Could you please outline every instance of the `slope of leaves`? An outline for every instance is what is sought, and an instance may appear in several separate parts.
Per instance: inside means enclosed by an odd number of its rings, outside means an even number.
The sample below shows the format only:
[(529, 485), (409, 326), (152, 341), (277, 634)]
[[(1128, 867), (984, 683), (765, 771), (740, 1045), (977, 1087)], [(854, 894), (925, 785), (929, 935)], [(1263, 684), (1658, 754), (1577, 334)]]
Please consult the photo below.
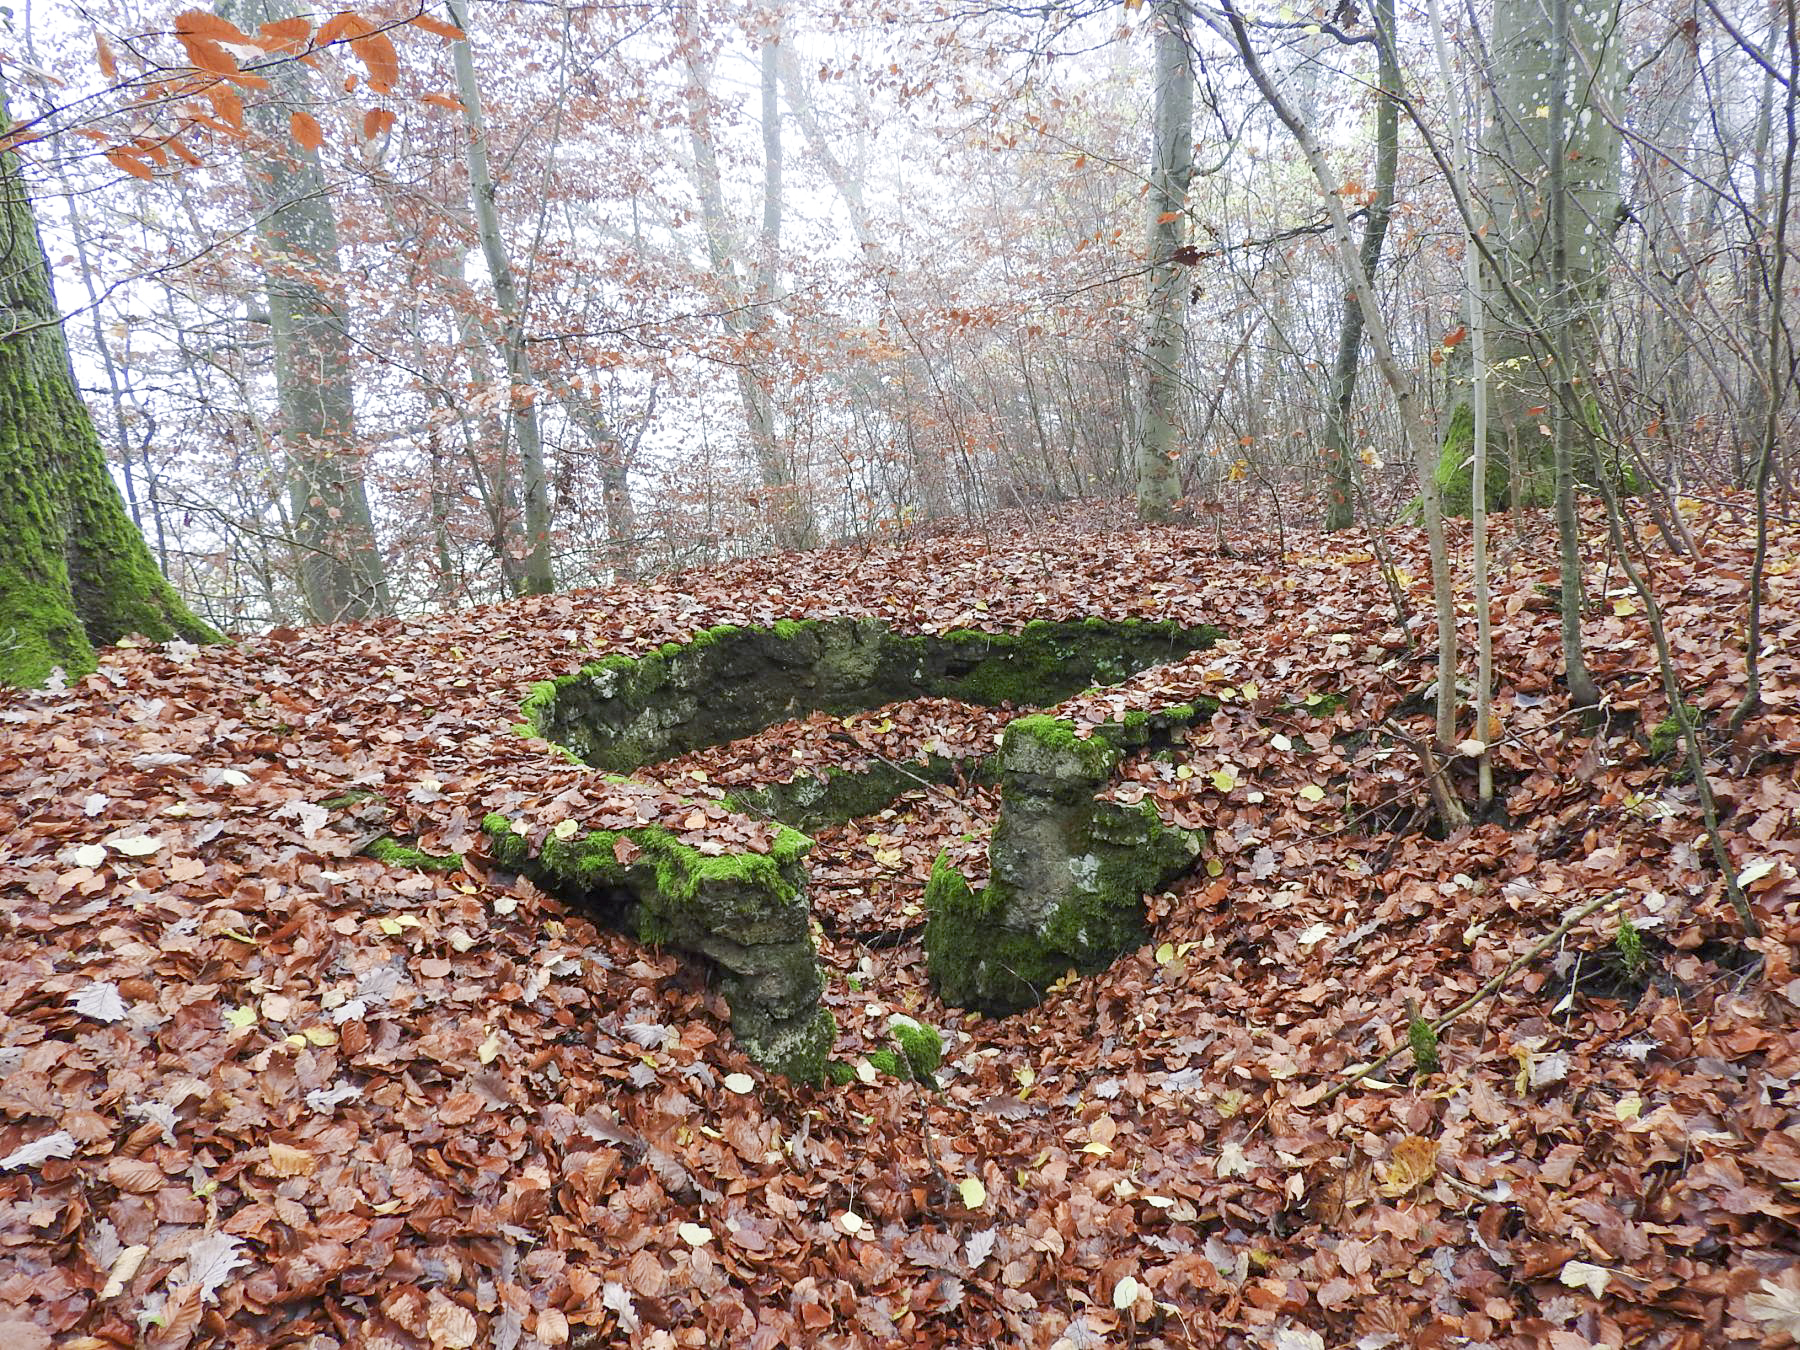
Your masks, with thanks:
[[(1727, 842), (1767, 932), (1751, 943), (1736, 932), (1678, 764), (1650, 753), (1666, 710), (1638, 606), (1596, 554), (1590, 651), (1611, 715), (1591, 731), (1563, 707), (1542, 522), (1508, 553), (1497, 597), (1498, 765), (1506, 818), (1433, 838), (1419, 764), (1383, 721), (1424, 732), (1433, 653), (1395, 621), (1363, 540), (1299, 538), (1285, 557), (1195, 531), (1134, 532), (1096, 512), (997, 536), (949, 535), (878, 551), (828, 550), (434, 619), (274, 634), (224, 649), (118, 648), (79, 687), (6, 698), (0, 728), (0, 1345), (788, 1345), (799, 1344), (1684, 1346), (1790, 1343), (1800, 1316), (1796, 760), (1800, 758), (1794, 532), (1777, 535), (1762, 714), (1732, 737), (1749, 532), (1731, 513), (1695, 516), (1698, 560), (1646, 545), (1691, 700), (1704, 712)], [(707, 851), (767, 847), (771, 826), (726, 810), (720, 784), (992, 743), (999, 717), (935, 702), (801, 724), (615, 783), (568, 764), (511, 730), (528, 685), (610, 650), (640, 651), (716, 623), (866, 613), (916, 631), (1094, 614), (1218, 623), (1232, 640), (1059, 709), (1082, 722), (1207, 694), (1220, 708), (1170, 753), (1129, 760), (1112, 791), (1211, 833), (1208, 866), (1152, 904), (1154, 944), (1004, 1022), (966, 1018), (931, 998), (918, 945), (922, 884), (939, 849), (978, 869), (996, 801), (977, 785), (922, 786), (876, 816), (819, 832), (810, 866), (849, 1087), (800, 1089), (750, 1074), (699, 965), (641, 947), (486, 862), (475, 821), (497, 809), (531, 830), (660, 822)], [(1441, 1039), (1441, 1072), (1416, 1074), (1407, 1056), (1333, 1099), (1335, 1083), (1407, 1038), (1407, 1002), (1440, 1016), (1527, 951), (1577, 903), (1608, 900)], [(879, 1077), (865, 1066), (899, 1012), (947, 1032), (939, 1093)], [(465, 861), (451, 872), (406, 871), (361, 856), (383, 834)], [(1627, 971), (1615, 937), (1629, 918), (1648, 963)], [(1395, 539), (1420, 609), (1420, 541)]]

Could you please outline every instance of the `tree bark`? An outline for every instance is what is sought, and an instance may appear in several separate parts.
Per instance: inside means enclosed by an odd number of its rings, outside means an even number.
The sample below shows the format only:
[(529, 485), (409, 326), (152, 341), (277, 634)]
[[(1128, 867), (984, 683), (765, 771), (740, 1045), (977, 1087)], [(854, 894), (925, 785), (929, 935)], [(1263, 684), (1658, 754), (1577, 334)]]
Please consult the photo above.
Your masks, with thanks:
[[(1350, 428), (1363, 334), (1363, 310), (1356, 297), (1346, 296), (1340, 322), (1338, 346), (1332, 372), (1332, 394), (1326, 430), (1327, 494), (1324, 528), (1328, 531), (1349, 529), (1354, 523)], [(1393, 61), (1394, 0), (1375, 0), (1374, 21), (1390, 38), (1378, 44), (1380, 97), (1377, 107), (1375, 138), (1376, 144), (1375, 195), (1365, 220), (1360, 252), (1363, 271), (1372, 280), (1378, 266), (1394, 202), (1398, 155), (1398, 107), (1393, 96), (1398, 91), (1399, 75)]]
[(748, 286), (733, 260), (741, 252), (725, 208), (707, 85), (711, 64), (700, 52), (697, 28), (690, 10), (686, 15), (684, 53), (688, 76), (686, 90), (692, 165), (711, 271), (720, 291), (725, 329), (743, 343), (736, 365), (736, 381), (754, 458), (768, 502), (774, 540), (778, 548), (805, 548), (817, 543), (816, 529), (791, 466), (779, 443), (773, 399), (759, 378), (754, 354), (764, 329), (760, 308), (772, 301), (779, 252), (782, 198), (780, 125), (778, 99), (779, 33), (770, 33), (763, 42), (761, 92), (763, 113), (764, 185), (760, 250)]
[(524, 340), (524, 319), (517, 284), (501, 229), (496, 192), (490, 169), (482, 103), (468, 35), (468, 14), (465, 0), (445, 0), (451, 19), (466, 36), (453, 44), (453, 57), (468, 136), (466, 155), (478, 234), (504, 327), (503, 349), (510, 387), (510, 413), (520, 455), (526, 548), (521, 589), (526, 593), (545, 594), (556, 589), (550, 549), (551, 512), (548, 481), (536, 408), (536, 391), (530, 359)]
[(1142, 416), (1135, 456), (1138, 518), (1147, 522), (1169, 521), (1174, 515), (1179, 494), (1181, 368), (1186, 346), (1186, 282), (1178, 254), (1186, 239), (1187, 192), (1192, 173), (1192, 120), (1193, 74), (1184, 0), (1154, 0), (1151, 17), (1155, 26), (1155, 96), (1153, 157), (1148, 198), (1150, 212), (1148, 305), (1149, 333), (1143, 370)]
[[(18, 156), (0, 150), (0, 237), (7, 245), (0, 267), (0, 541), (0, 683), (34, 688), (59, 667), (72, 676), (94, 668), (94, 648), (135, 632), (151, 639), (215, 640), (218, 635), (191, 613), (156, 567), (141, 533), (128, 516), (74, 375), (44, 252)], [(0, 79), (0, 138), (11, 125), (4, 82)]]
[[(1555, 499), (1554, 446), (1540, 432), (1541, 411), (1558, 397), (1555, 324), (1572, 323), (1571, 352), (1579, 370), (1592, 369), (1595, 325), (1585, 320), (1606, 298), (1608, 243), (1618, 219), (1620, 137), (1602, 109), (1620, 106), (1622, 45), (1616, 0), (1596, 0), (1570, 8), (1567, 46), (1557, 48), (1554, 0), (1521, 0), (1496, 6), (1492, 46), (1492, 114), (1484, 144), (1491, 218), (1485, 245), (1501, 272), (1490, 289), (1517, 300), (1501, 306), (1490, 335), (1490, 436), (1500, 453), (1489, 456), (1488, 505), (1548, 505)], [(1472, 429), (1466, 398), (1451, 404), (1437, 471), (1447, 511), (1466, 515), (1470, 508)], [(1560, 50), (1568, 75), (1561, 136), (1552, 136), (1550, 86)], [(1560, 294), (1552, 276), (1552, 257), (1560, 245), (1566, 259), (1566, 283)], [(1563, 211), (1552, 202), (1552, 168), (1560, 164)], [(1518, 455), (1511, 476), (1502, 470), (1508, 446)]]
[[(266, 148), (248, 166), (269, 312), (282, 443), (288, 455), (290, 509), (299, 548), (301, 590), (309, 619), (321, 623), (360, 619), (387, 612), (390, 605), (381, 556), (377, 548), (354, 419), (354, 376), (338, 257), (338, 235), (330, 193), (317, 153), (291, 142), (287, 112), (306, 103), (306, 66), (285, 61), (268, 69), (273, 96), (249, 109)], [(236, 0), (220, 6), (221, 13), (248, 28), (295, 15), (285, 0)]]

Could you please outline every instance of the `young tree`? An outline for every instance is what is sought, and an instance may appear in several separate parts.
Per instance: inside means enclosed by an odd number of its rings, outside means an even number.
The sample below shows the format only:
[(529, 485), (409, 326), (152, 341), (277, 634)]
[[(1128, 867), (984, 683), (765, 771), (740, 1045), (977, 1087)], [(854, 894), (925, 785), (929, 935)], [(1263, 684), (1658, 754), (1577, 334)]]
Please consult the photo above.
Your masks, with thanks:
[[(1434, 474), (1426, 409), (1398, 364), (1390, 328), (1378, 307), (1332, 173), (1311, 127), (1295, 112), (1272, 82), (1256, 51), (1243, 17), (1232, 0), (1222, 0), (1222, 19), (1214, 27), (1236, 49), (1256, 89), (1299, 146), (1326, 208), (1344, 280), (1360, 305), (1377, 366), (1398, 410), (1401, 428), (1419, 476), (1422, 509), (1432, 567), (1438, 646), (1436, 713), (1436, 741), (1445, 750), (1456, 740), (1457, 684), (1457, 637), (1453, 587), (1438, 487)], [(1427, 753), (1428, 772), (1438, 814), (1447, 829), (1467, 824), (1466, 810)]]
[[(1357, 296), (1346, 296), (1343, 306), (1337, 348), (1331, 376), (1331, 397), (1326, 425), (1327, 498), (1324, 528), (1329, 531), (1347, 529), (1354, 523), (1352, 450), (1350, 430), (1363, 336), (1363, 310)], [(1379, 41), (1378, 96), (1375, 130), (1376, 158), (1374, 196), (1365, 219), (1360, 251), (1363, 272), (1372, 280), (1376, 272), (1393, 208), (1398, 158), (1398, 107), (1395, 99), (1400, 79), (1395, 58), (1393, 0), (1376, 0), (1373, 21), (1386, 40)]]
[[(0, 496), (0, 683), (35, 687), (59, 666), (72, 674), (93, 668), (95, 647), (135, 632), (154, 639), (212, 640), (218, 635), (189, 611), (157, 569), (141, 534), (128, 516), (86, 407), (79, 394), (20, 160), (9, 147), (0, 154)], [(4, 84), (0, 81), (0, 146), (11, 127)]]
[(1172, 516), (1180, 491), (1177, 463), (1181, 370), (1186, 344), (1186, 283), (1178, 256), (1186, 240), (1187, 191), (1193, 170), (1192, 137), (1193, 72), (1184, 0), (1156, 0), (1151, 9), (1155, 35), (1155, 107), (1149, 201), (1149, 334), (1143, 370), (1142, 416), (1135, 458), (1138, 514), (1143, 521), (1166, 521)]
[(511, 261), (501, 229), (495, 184), (491, 175), (481, 94), (468, 37), (468, 15), (465, 0), (446, 0), (453, 21), (465, 34), (453, 47), (457, 82), (468, 132), (467, 155), (471, 194), (479, 237), (505, 330), (502, 344), (511, 387), (510, 409), (521, 461), (526, 541), (523, 588), (528, 593), (545, 594), (556, 588), (550, 553), (551, 510), (531, 360), (525, 344), (525, 318)]
[(764, 163), (761, 229), (748, 279), (738, 272), (738, 260), (745, 251), (728, 216), (722, 184), (709, 87), (712, 61), (703, 44), (692, 5), (683, 9), (682, 50), (688, 76), (685, 87), (692, 169), (710, 268), (724, 308), (722, 319), (727, 332), (741, 341), (735, 377), (759, 474), (771, 502), (776, 546), (801, 549), (817, 543), (816, 527), (779, 437), (774, 399), (761, 378), (751, 354), (766, 343), (767, 309), (774, 302), (780, 255), (783, 202), (782, 157), (778, 98), (779, 30), (765, 32), (761, 49), (761, 81)]

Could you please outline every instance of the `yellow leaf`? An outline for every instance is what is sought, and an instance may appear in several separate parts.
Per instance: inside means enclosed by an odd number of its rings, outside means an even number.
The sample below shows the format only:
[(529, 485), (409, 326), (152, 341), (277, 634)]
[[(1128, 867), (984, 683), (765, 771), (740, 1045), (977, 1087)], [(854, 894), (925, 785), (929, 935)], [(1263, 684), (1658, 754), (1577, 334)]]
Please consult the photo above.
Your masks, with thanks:
[(1223, 861), (1216, 856), (1210, 856), (1206, 862), (1205, 869), (1208, 876), (1216, 878), (1222, 875), (1224, 868)]
[(1638, 1119), (1642, 1113), (1643, 1103), (1642, 1098), (1634, 1094), (1619, 1099), (1614, 1105), (1614, 1116), (1621, 1121), (1626, 1121)]
[(1159, 964), (1168, 964), (1175, 959), (1175, 950), (1172, 944), (1166, 942), (1159, 945), (1156, 951), (1156, 959)]
[(1090, 1141), (1082, 1146), (1082, 1152), (1101, 1157), (1109, 1156), (1114, 1150), (1109, 1145), (1096, 1141)]
[(478, 1060), (483, 1065), (489, 1064), (498, 1056), (500, 1048), (497, 1031), (490, 1029), (486, 1038), (478, 1048)]
[(378, 926), (381, 932), (391, 936), (400, 934), (403, 930), (402, 925), (396, 920), (390, 917), (384, 917), (378, 920)]
[(1612, 608), (1614, 615), (1621, 617), (1631, 616), (1637, 612), (1637, 606), (1632, 599), (1624, 597), (1613, 600)]
[(552, 834), (559, 840), (567, 841), (575, 836), (579, 830), (579, 826), (575, 820), (565, 818), (564, 820), (558, 821), (552, 830)]
[(978, 1177), (970, 1176), (964, 1178), (959, 1184), (959, 1190), (965, 1206), (971, 1210), (980, 1210), (985, 1203), (987, 1195), (984, 1183)]
[(311, 1152), (278, 1142), (271, 1142), (269, 1146), (269, 1160), (264, 1170), (275, 1177), (286, 1178), (310, 1175), (317, 1169), (317, 1159)]
[(248, 1028), (257, 1022), (257, 1015), (255, 1010), (247, 1005), (230, 1009), (225, 1015), (225, 1021), (231, 1027), (239, 1030)]
[(314, 1025), (304, 1029), (303, 1034), (307, 1042), (313, 1046), (322, 1048), (337, 1044), (340, 1038), (338, 1033), (332, 1028), (320, 1025)]
[(1236, 785), (1236, 781), (1231, 772), (1224, 767), (1211, 773), (1210, 780), (1215, 789), (1223, 793), (1229, 793)]
[(1321, 801), (1325, 795), (1324, 790), (1316, 785), (1308, 784), (1299, 788), (1297, 794), (1303, 801), (1314, 802)]
[(1405, 1137), (1396, 1147), (1382, 1174), (1381, 1194), (1389, 1198), (1400, 1198), (1428, 1183), (1436, 1174), (1439, 1147), (1437, 1141), (1414, 1135)]

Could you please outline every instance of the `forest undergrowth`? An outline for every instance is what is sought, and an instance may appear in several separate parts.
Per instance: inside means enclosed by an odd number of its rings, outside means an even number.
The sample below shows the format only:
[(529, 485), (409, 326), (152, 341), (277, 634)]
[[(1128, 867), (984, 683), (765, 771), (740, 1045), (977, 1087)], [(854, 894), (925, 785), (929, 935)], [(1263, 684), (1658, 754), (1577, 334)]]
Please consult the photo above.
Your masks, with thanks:
[[(1430, 734), (1430, 590), (1421, 536), (1390, 538), (1417, 621), (1399, 622), (1366, 537), (1133, 530), (1104, 507), (875, 548), (833, 548), (417, 620), (274, 632), (230, 645), (117, 647), (79, 684), (0, 699), (0, 1340), (12, 1347), (789, 1345), (1717, 1347), (1791, 1344), (1800, 1333), (1800, 579), (1800, 528), (1775, 525), (1764, 617), (1763, 710), (1734, 735), (1753, 521), (1733, 506), (1691, 508), (1696, 557), (1641, 538), (1690, 702), (1700, 715), (1726, 843), (1764, 933), (1744, 936), (1705, 842), (1636, 596), (1590, 525), (1588, 657), (1607, 702), (1597, 725), (1571, 714), (1562, 687), (1549, 520), (1497, 521), (1495, 761), (1501, 811), (1443, 839), (1414, 752), (1383, 722)], [(941, 1006), (924, 976), (922, 890), (939, 851), (978, 872), (997, 799), (977, 778), (920, 786), (877, 814), (815, 831), (810, 891), (848, 1085), (798, 1086), (751, 1070), (701, 962), (641, 945), (491, 863), (479, 827), (484, 813), (602, 830), (658, 822), (704, 852), (767, 848), (775, 826), (721, 802), (734, 786), (932, 754), (977, 764), (1013, 712), (929, 701), (795, 723), (610, 780), (515, 730), (529, 687), (609, 651), (641, 652), (715, 624), (865, 614), (917, 633), (1099, 615), (1217, 624), (1226, 641), (1058, 706), (1080, 725), (1203, 697), (1218, 705), (1172, 752), (1128, 758), (1111, 792), (1209, 836), (1201, 867), (1150, 903), (1152, 942), (1095, 976), (1059, 981), (1037, 1009), (995, 1021)], [(1479, 990), (1583, 906), (1589, 913), (1436, 1039), (1434, 1071), (1413, 1048), (1335, 1096), (1343, 1081)], [(895, 1013), (940, 1029), (946, 1043), (935, 1089), (873, 1072)], [(1451, 766), (1472, 799), (1473, 761)]]

